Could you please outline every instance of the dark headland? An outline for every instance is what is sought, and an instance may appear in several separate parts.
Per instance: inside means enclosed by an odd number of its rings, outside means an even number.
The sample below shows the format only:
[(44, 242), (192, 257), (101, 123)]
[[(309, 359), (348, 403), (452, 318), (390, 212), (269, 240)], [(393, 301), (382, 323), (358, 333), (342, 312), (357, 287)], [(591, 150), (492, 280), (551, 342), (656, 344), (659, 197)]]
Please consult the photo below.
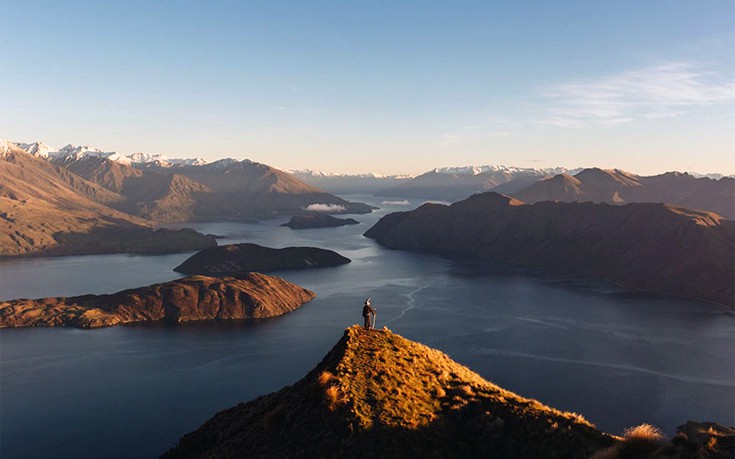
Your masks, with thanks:
[(22, 299), (0, 302), (0, 327), (39, 327), (68, 326), (80, 328), (93, 328), (138, 322), (177, 322), (218, 319), (257, 319), (278, 316), (294, 310), (315, 297), (315, 293), (277, 277), (251, 272), (238, 278), (231, 277), (217, 278), (196, 276), (106, 295), (88, 295), (73, 297), (60, 297), (32, 300)]
[(728, 306), (735, 306), (735, 223), (713, 213), (657, 203), (639, 203), (620, 205), (586, 203), (540, 202), (533, 205), (493, 192), (476, 195), (451, 205), (426, 204), (411, 212), (400, 212), (387, 215), (364, 234), (387, 248), (427, 252), (451, 258), (474, 258), (541, 268), (556, 273), (590, 276), (610, 280), (625, 287), (706, 300)]
[(240, 243), (221, 246), (203, 250), (193, 255), (174, 269), (174, 271), (189, 274), (197, 274), (217, 276), (230, 275), (247, 272), (264, 272), (284, 270), (329, 267), (350, 263), (351, 260), (338, 254), (334, 251), (311, 247), (289, 247), (281, 249), (276, 249), (248, 243)]

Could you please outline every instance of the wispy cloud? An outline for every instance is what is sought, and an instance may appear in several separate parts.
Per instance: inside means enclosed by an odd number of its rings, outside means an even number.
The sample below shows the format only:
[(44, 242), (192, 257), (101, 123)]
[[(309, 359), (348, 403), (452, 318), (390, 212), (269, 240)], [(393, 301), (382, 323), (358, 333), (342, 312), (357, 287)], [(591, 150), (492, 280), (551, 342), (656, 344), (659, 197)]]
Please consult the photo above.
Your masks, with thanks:
[(513, 135), (513, 131), (515, 124), (509, 120), (502, 117), (481, 117), (476, 124), (470, 124), (458, 127), (440, 136), (438, 143), (441, 146), (451, 146), (470, 142), (489, 137), (503, 137)]
[(618, 125), (641, 119), (671, 118), (681, 116), (698, 107), (735, 102), (735, 80), (722, 77), (692, 62), (672, 62), (664, 64), (620, 73), (595, 80), (582, 80), (546, 87), (541, 96), (547, 108), (546, 116), (538, 123), (554, 126), (569, 127), (609, 126)]

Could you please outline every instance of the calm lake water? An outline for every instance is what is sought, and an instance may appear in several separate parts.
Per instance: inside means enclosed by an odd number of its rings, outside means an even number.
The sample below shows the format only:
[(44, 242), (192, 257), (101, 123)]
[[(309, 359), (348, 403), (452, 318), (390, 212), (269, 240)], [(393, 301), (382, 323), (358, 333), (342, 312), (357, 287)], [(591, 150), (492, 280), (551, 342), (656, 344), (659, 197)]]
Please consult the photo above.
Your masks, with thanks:
[[(361, 236), (382, 214), (413, 207), (383, 204), (381, 199), (359, 197), (383, 208), (370, 215), (356, 217), (361, 225), (298, 231), (279, 226), (284, 220), (253, 224), (224, 222), (194, 225), (201, 231), (225, 236), (219, 243), (253, 242), (274, 247), (306, 245), (332, 249), (354, 260), (347, 266), (317, 270), (275, 273), (316, 292), (320, 296), (293, 313), (269, 320), (192, 323), (175, 326), (135, 325), (93, 330), (61, 329), (0, 329), (0, 456), (5, 459), (34, 457), (119, 458), (155, 457), (218, 411), (277, 389), (303, 377), (340, 338), (345, 327), (360, 322), (361, 302), (370, 295), (378, 312), (378, 327), (385, 325), (401, 335), (440, 349), (502, 387), (561, 409), (577, 412), (611, 434), (644, 422), (656, 424), (670, 434), (688, 419), (735, 424), (735, 315), (723, 308), (705, 303), (630, 292), (603, 282), (541, 275), (475, 263), (459, 263), (425, 255), (387, 250)], [(160, 256), (90, 256), (3, 262), (0, 266), (0, 299), (106, 293), (182, 277), (170, 270), (191, 254)]]

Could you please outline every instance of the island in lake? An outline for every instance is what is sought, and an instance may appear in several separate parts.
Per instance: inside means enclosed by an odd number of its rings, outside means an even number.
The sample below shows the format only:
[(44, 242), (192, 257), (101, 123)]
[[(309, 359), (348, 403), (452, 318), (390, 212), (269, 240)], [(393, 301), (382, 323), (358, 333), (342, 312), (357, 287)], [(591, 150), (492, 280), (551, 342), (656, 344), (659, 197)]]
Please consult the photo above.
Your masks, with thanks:
[(281, 225), (293, 229), (308, 229), (315, 228), (336, 227), (359, 224), (357, 220), (350, 218), (343, 219), (324, 214), (312, 214), (308, 215), (303, 215), (293, 216), (290, 221)]
[(80, 328), (96, 328), (136, 322), (179, 322), (216, 319), (258, 319), (278, 316), (294, 310), (316, 297), (316, 293), (277, 277), (256, 273), (250, 273), (237, 278), (233, 277), (218, 278), (202, 276), (195, 276), (139, 288), (125, 290), (112, 294), (46, 298), (33, 300), (23, 299), (0, 302), (0, 327), (39, 327), (68, 326)]
[(331, 267), (350, 263), (351, 260), (331, 250), (309, 247), (291, 247), (276, 249), (249, 243), (225, 245), (203, 250), (193, 255), (174, 269), (174, 271), (189, 274), (197, 274), (218, 276), (257, 271), (263, 272), (311, 268)]

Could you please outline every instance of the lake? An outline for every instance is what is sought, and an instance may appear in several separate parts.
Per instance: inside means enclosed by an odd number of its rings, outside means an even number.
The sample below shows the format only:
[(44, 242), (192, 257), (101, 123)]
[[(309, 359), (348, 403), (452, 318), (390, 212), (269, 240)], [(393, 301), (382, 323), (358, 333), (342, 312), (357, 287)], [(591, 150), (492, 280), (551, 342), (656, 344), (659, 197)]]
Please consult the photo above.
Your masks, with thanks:
[[(334, 268), (274, 273), (316, 292), (319, 298), (282, 317), (257, 321), (204, 322), (175, 325), (132, 325), (93, 330), (63, 329), (0, 329), (0, 454), (4, 459), (33, 457), (120, 458), (156, 457), (216, 412), (297, 381), (322, 359), (348, 326), (361, 322), (362, 301), (370, 295), (378, 312), (377, 323), (409, 338), (439, 349), (500, 386), (557, 408), (578, 412), (605, 431), (618, 434), (624, 428), (646, 422), (659, 426), (670, 435), (687, 420), (708, 420), (735, 425), (735, 316), (728, 309), (707, 303), (633, 292), (596, 280), (554, 276), (484, 263), (450, 261), (427, 255), (387, 250), (362, 235), (382, 214), (414, 207), (383, 203), (383, 199), (363, 196), (354, 199), (383, 207), (371, 215), (354, 216), (362, 224), (337, 228), (294, 230), (278, 226), (287, 219), (257, 223), (218, 222), (192, 225), (200, 231), (224, 236), (220, 243), (253, 242), (273, 247), (305, 245), (332, 249), (353, 260), (350, 264)], [(20, 260), (0, 263), (0, 299), (107, 293), (182, 277), (170, 270), (191, 254), (159, 256), (106, 255)]]

